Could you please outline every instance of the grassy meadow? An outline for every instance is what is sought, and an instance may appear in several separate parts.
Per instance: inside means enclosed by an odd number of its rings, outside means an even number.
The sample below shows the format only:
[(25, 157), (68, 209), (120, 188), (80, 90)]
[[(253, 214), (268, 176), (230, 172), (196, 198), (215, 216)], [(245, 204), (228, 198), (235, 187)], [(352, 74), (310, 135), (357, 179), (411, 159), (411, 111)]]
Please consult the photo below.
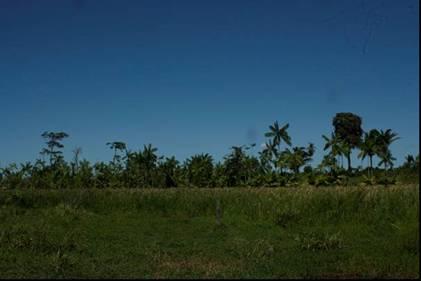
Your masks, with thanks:
[(394, 186), (299, 188), (224, 188), (130, 189), (0, 190), (0, 278), (419, 278), (419, 184)]

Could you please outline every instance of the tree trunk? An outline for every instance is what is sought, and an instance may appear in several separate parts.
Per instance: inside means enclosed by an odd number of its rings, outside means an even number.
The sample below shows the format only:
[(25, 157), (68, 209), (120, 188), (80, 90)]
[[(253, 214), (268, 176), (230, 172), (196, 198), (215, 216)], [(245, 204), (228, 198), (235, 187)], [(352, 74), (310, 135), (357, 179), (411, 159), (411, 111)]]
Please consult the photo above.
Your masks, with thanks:
[(351, 160), (350, 153), (348, 153), (347, 156), (348, 170), (348, 172), (351, 172), (352, 169), (351, 164)]
[(370, 165), (369, 172), (370, 170), (370, 176), (373, 176), (373, 173), (372, 168), (373, 170), (372, 165), (372, 157), (374, 156), (369, 155)]

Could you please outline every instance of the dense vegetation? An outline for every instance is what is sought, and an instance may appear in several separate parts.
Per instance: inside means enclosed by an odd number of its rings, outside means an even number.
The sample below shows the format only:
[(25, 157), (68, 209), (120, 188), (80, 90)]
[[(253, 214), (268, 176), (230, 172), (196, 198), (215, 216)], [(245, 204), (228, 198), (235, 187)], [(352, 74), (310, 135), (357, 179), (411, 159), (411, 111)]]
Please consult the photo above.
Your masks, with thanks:
[(7, 190), (0, 193), (0, 278), (229, 278), (419, 278), (419, 185), (406, 185), (387, 188), (375, 186), (369, 187), (328, 187), (319, 189), (308, 187), (288, 189), (284, 188), (254, 188), (150, 189), (65, 189), (61, 190), (21, 189)]
[[(92, 164), (86, 159), (80, 160), (82, 148), (73, 149), (74, 158), (68, 162), (64, 160), (62, 140), (70, 136), (64, 132), (45, 132), (41, 135), (46, 141), (46, 147), (41, 150), (42, 159), (37, 159), (34, 163), (28, 162), (20, 165), (12, 164), (0, 169), (0, 187), (11, 189), (16, 188), (89, 188), (125, 187), (129, 188), (150, 187), (221, 187), (248, 186), (252, 187), (312, 185), (317, 186), (366, 184), (364, 185), (404, 183), (418, 182), (419, 156), (407, 155), (405, 164), (397, 168), (392, 167), (394, 159), (389, 146), (399, 138), (391, 129), (381, 130), (373, 129), (365, 131), (361, 128), (362, 119), (353, 113), (337, 113), (332, 122), (334, 130), (330, 136), (322, 135), (325, 142), (323, 150), (328, 152), (317, 167), (310, 166), (316, 147), (310, 142), (307, 147), (292, 146), (291, 137), (288, 133), (289, 124), (282, 126), (276, 121), (265, 135), (267, 139), (266, 145), (257, 157), (246, 152), (256, 144), (231, 147), (231, 152), (220, 162), (216, 163), (211, 155), (205, 153), (194, 155), (181, 163), (173, 157), (158, 156), (158, 150), (150, 144), (137, 151), (129, 150), (125, 142), (117, 141), (106, 143), (113, 152), (112, 162), (107, 163), (101, 162)], [(354, 149), (359, 149), (358, 157), (363, 160), (368, 159), (368, 167), (351, 168), (351, 154)], [(380, 159), (378, 167), (373, 167), (373, 157)], [(347, 161), (347, 170), (343, 164), (344, 157)]]
[[(41, 150), (42, 159), (20, 165), (12, 164), (0, 170), (0, 278), (135, 278), (190, 278), (194, 277), (235, 278), (419, 278), (419, 156), (408, 155), (403, 166), (394, 167), (390, 144), (399, 138), (391, 129), (363, 131), (361, 118), (351, 113), (339, 113), (332, 119), (333, 131), (329, 136), (324, 135), (326, 155), (317, 167), (310, 166), (317, 147), (310, 143), (305, 147), (295, 146), (288, 132), (289, 124), (281, 125), (277, 122), (269, 126), (266, 145), (255, 157), (248, 152), (255, 144), (236, 146), (218, 163), (207, 153), (194, 155), (180, 164), (174, 157), (159, 156), (157, 148), (149, 144), (138, 151), (131, 151), (123, 141), (106, 142), (112, 153), (112, 161), (91, 164), (88, 160), (81, 160), (81, 148), (74, 149), (72, 161), (64, 161), (63, 142), (69, 135), (64, 132), (44, 132), (46, 147)], [(351, 155), (357, 149), (358, 158), (369, 161), (367, 167), (352, 168)], [(372, 165), (375, 156), (380, 160), (377, 168)], [(281, 186), (294, 188), (263, 188)]]

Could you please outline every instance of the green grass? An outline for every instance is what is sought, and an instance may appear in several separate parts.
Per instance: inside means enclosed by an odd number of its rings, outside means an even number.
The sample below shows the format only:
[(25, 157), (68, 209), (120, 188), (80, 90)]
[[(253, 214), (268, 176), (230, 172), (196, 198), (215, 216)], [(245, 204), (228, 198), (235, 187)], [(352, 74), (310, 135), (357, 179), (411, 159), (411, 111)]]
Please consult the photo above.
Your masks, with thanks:
[[(219, 189), (76, 190), (32, 190), (0, 191), (0, 278), (227, 278), (419, 278), (419, 226), (418, 222), (419, 196), (419, 185), (410, 185), (401, 187), (295, 188), (273, 188), (249, 189), (245, 188)], [(216, 223), (215, 212), (216, 200), (220, 200), (222, 208), (222, 226)]]

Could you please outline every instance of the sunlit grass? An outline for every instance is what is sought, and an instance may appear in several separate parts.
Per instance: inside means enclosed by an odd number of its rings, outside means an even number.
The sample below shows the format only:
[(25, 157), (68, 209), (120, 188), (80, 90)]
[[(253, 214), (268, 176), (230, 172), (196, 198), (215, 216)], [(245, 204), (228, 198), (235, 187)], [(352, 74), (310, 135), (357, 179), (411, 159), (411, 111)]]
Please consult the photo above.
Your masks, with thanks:
[[(153, 189), (132, 190), (128, 189), (9, 190), (0, 192), (0, 278), (24, 277), (29, 278), (52, 277), (165, 278), (176, 277), (253, 278), (309, 278), (314, 277), (365, 278), (419, 278), (419, 211), (419, 185), (407, 185), (403, 186), (342, 187), (320, 188), (309, 187), (293, 188), (271, 188)], [(222, 225), (216, 223), (216, 203), (218, 199), (221, 207)]]

